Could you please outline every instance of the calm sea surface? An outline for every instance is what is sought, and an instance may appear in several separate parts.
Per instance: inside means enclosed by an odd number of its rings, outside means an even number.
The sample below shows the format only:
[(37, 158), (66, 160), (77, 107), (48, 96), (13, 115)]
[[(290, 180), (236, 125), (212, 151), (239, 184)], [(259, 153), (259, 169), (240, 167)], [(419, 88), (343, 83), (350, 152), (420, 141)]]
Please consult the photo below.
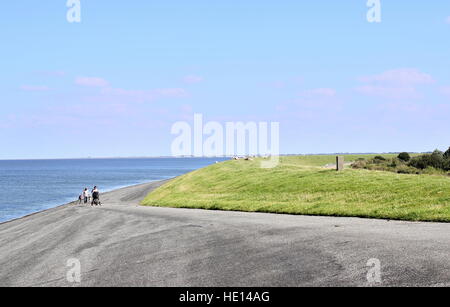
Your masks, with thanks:
[(85, 187), (91, 189), (95, 184), (103, 192), (131, 185), (172, 178), (203, 167), (225, 159), (191, 158), (150, 158), (146, 159), (102, 159), (68, 160), (38, 160), (0, 161), (0, 222), (6, 221), (47, 209), (75, 200)]

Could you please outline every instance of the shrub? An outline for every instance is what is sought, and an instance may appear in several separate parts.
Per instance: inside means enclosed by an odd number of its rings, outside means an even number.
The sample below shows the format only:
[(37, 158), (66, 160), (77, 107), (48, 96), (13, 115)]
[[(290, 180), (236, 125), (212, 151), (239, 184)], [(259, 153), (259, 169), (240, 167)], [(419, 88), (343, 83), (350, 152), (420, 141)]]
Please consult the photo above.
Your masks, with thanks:
[(428, 167), (432, 167), (438, 169), (443, 169), (444, 163), (443, 155), (438, 154), (440, 153), (435, 152), (432, 154), (427, 154), (419, 156), (414, 158), (409, 162), (409, 166), (410, 166), (423, 170), (427, 168)]
[(445, 159), (443, 163), (443, 170), (448, 171), (450, 171), (450, 158), (446, 159)]
[(375, 155), (374, 160), (385, 161), (387, 161), (385, 160), (387, 159), (382, 156), (376, 156)]
[(428, 164), (428, 162), (430, 155), (420, 155), (422, 156), (415, 157), (409, 162), (409, 166), (414, 167), (418, 169), (422, 169), (422, 170), (426, 168)]
[(368, 162), (371, 162), (369, 163), (376, 164), (384, 164), (387, 160), (387, 159), (381, 156), (376, 156)]
[(356, 160), (351, 166), (355, 169), (364, 169), (378, 171), (386, 171), (395, 172), (401, 174), (420, 174), (443, 175), (447, 174), (450, 175), (450, 148), (445, 153), (436, 149), (432, 154), (425, 154), (415, 157), (411, 157), (409, 153), (405, 152), (400, 153), (397, 157), (388, 159), (380, 155), (368, 160), (360, 159)]
[(404, 166), (406, 162), (398, 158), (392, 158), (388, 166), (391, 167), (395, 168), (400, 166)]
[(432, 154), (432, 156), (438, 157), (443, 159), (444, 157), (444, 152), (441, 151), (436, 149)]
[(401, 152), (398, 156), (398, 159), (402, 160), (400, 161), (409, 162), (411, 159), (411, 157), (409, 153), (405, 152), (404, 152), (402, 154)]
[(364, 160), (366, 159), (359, 159), (351, 165), (353, 167), (351, 168), (357, 169), (361, 169), (366, 168), (367, 164), (368, 163)]
[(444, 153), (443, 157), (444, 155), (444, 159), (450, 159), (450, 148)]
[(444, 163), (444, 154), (442, 151), (436, 150), (432, 153), (431, 158), (431, 162), (430, 160), (431, 165), (428, 166), (430, 166), (437, 169), (443, 169)]

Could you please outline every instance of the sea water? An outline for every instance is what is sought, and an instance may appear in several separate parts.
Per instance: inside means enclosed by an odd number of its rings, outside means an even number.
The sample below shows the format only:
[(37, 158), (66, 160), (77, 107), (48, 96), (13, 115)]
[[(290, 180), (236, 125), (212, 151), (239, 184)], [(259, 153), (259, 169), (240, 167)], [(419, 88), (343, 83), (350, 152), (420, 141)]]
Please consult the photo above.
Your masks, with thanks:
[(43, 210), (51, 208), (76, 200), (84, 188), (91, 190), (94, 185), (98, 186), (101, 192), (104, 192), (127, 186), (172, 178), (226, 159), (208, 158), (138, 158), (136, 159), (83, 159), (61, 160), (22, 160), (0, 161), (0, 222), (4, 222)]

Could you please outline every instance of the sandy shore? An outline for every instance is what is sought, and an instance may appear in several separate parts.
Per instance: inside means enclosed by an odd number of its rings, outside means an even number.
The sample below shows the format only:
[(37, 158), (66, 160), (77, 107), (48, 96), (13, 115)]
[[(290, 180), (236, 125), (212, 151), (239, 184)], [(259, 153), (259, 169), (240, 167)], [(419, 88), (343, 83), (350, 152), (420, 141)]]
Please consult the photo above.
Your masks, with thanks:
[[(75, 204), (65, 205), (0, 225), (0, 286), (252, 286), (369, 286), (367, 279), (369, 259), (376, 258), (381, 260), (382, 286), (450, 286), (450, 224), (394, 222), (348, 218), (314, 217), (142, 207), (138, 204), (147, 194), (163, 182), (155, 182), (121, 189), (102, 195), (103, 207), (93, 207)], [(78, 259), (81, 265), (81, 284), (67, 281), (68, 259)]]

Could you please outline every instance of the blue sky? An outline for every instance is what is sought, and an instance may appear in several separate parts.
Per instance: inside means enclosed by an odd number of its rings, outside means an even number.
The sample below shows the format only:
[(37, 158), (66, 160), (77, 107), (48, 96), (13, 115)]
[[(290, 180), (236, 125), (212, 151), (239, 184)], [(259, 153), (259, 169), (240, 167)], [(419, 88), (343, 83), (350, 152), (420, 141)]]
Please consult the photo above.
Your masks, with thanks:
[(425, 151), (450, 147), (450, 1), (382, 0), (382, 23), (368, 23), (366, 0), (330, 1), (307, 1), (295, 0), (271, 1), (141, 0), (129, 1), (81, 0), (82, 23), (67, 23), (65, 0), (33, 1), (16, 0), (3, 3), (0, 9), (0, 81), (1, 99), (0, 126), (1, 158), (43, 158), (145, 156), (169, 155), (174, 136), (170, 134), (171, 125), (178, 120), (191, 120), (194, 113), (202, 113), (207, 121), (280, 121), (281, 153)]

